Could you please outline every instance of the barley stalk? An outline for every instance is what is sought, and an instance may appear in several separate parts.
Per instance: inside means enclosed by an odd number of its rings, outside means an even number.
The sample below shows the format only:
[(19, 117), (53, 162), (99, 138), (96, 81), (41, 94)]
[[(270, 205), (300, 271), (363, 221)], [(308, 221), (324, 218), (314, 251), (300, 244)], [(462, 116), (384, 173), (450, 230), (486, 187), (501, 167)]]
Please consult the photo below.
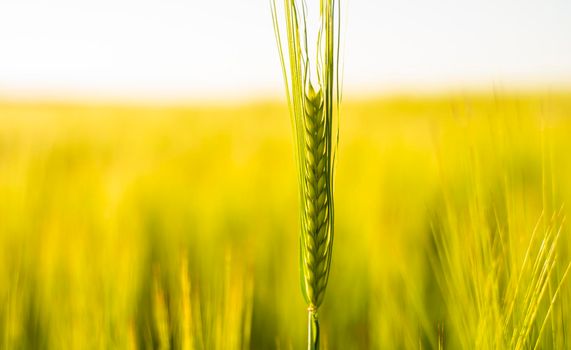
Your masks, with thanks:
[[(308, 45), (311, 26), (307, 19), (308, 7), (304, 0), (284, 0), (283, 5), (285, 23), (279, 22), (276, 0), (271, 0), (274, 27), (277, 40), (294, 134), (299, 185), (300, 211), (300, 272), (302, 291), (308, 307), (308, 349), (315, 349), (319, 348), (319, 327), (317, 311), (323, 300), (329, 276), (332, 252), (334, 229), (333, 173), (338, 134), (337, 118), (340, 99), (339, 67), (340, 28), (339, 21), (340, 4), (338, 0), (319, 0), (319, 18), (316, 35), (315, 48)], [(285, 37), (287, 45), (282, 44), (282, 33)]]

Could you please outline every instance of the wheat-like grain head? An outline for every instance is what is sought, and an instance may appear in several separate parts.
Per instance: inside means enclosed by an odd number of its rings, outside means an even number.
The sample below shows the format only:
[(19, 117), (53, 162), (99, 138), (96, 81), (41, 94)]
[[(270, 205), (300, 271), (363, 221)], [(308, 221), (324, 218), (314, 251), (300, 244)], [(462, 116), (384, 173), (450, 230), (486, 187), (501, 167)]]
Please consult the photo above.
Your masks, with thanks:
[(330, 210), (329, 205), (333, 200), (330, 191), (331, 185), (329, 176), (330, 170), (330, 160), (327, 156), (327, 148), (330, 147), (327, 135), (327, 125), (324, 114), (323, 97), (321, 91), (315, 92), (311, 84), (305, 94), (304, 117), (305, 141), (304, 170), (302, 184), (305, 199), (302, 212), (304, 225), (301, 236), (302, 267), (303, 277), (303, 290), (309, 306), (316, 309), (320, 305), (323, 298), (328, 277), (331, 258), (332, 236), (332, 223), (330, 219)]
[[(339, 0), (319, 0), (319, 20), (316, 26), (314, 48), (308, 45), (311, 26), (307, 19), (308, 7), (304, 0), (284, 0), (285, 22), (282, 29), (278, 20), (276, 0), (271, 0), (274, 25), (282, 66), (295, 140), (300, 198), (301, 231), (300, 236), (300, 265), (302, 292), (308, 305), (309, 317), (310, 349), (317, 348), (318, 336), (317, 309), (323, 301), (330, 270), (334, 232), (333, 181), (334, 162), (338, 136), (338, 109), (340, 101), (339, 69), (340, 35), (339, 15), (340, 9)], [(282, 46), (282, 36), (284, 32), (288, 45)], [(317, 0), (313, 4), (317, 8)]]

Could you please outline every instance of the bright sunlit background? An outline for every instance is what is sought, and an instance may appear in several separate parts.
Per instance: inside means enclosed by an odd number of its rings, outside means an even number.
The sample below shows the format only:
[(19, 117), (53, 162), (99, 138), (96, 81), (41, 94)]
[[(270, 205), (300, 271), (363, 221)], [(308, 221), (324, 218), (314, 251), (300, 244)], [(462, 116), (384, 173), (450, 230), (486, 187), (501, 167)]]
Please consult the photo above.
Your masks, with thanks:
[[(188, 99), (237, 98), (281, 95), (283, 89), (267, 0), (161, 1), (106, 0), (98, 1), (56, 0), (52, 1), (5, 0), (0, 3), (0, 95), (97, 96), (119, 98)], [(465, 88), (486, 89), (496, 87), (558, 87), (571, 82), (571, 2), (566, 0), (400, 1), (368, 1), (350, 1), (344, 14), (346, 31), (345, 90), (349, 96), (365, 93)]]

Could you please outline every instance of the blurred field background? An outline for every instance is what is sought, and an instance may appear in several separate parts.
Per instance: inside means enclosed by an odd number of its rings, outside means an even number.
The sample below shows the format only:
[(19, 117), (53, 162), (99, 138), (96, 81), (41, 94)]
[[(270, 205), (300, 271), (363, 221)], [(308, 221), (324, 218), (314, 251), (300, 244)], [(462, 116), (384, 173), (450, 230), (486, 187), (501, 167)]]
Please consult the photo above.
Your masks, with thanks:
[[(271, 102), (215, 106), (143, 107), (97, 104), (27, 103), (0, 101), (0, 347), (6, 349), (299, 349), (304, 346), (306, 313), (299, 286), (298, 257), (298, 209), (292, 138), (286, 105)], [(568, 217), (571, 194), (571, 93), (509, 93), (400, 97), (344, 101), (341, 119), (341, 134), (336, 176), (336, 234), (330, 283), (321, 313), (323, 346), (328, 349), (523, 348), (562, 349), (571, 347), (571, 282), (567, 275), (571, 244)]]

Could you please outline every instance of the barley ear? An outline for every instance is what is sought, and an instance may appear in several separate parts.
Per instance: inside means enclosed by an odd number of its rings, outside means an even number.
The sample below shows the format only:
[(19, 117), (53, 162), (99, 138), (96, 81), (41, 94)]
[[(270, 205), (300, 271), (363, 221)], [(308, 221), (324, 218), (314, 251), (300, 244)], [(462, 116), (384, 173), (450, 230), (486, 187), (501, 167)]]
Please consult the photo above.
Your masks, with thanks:
[[(274, 27), (282, 68), (295, 143), (296, 159), (299, 186), (300, 212), (300, 275), (302, 292), (308, 307), (308, 349), (313, 350), (319, 348), (319, 328), (317, 311), (324, 298), (330, 270), (334, 232), (333, 179), (335, 156), (338, 137), (338, 115), (341, 89), (339, 76), (340, 56), (340, 0), (328, 0), (310, 1), (319, 17), (319, 23), (308, 23), (307, 13), (311, 10), (305, 0), (283, 0), (283, 23), (278, 16), (278, 0), (270, 0)], [(308, 47), (308, 37), (316, 38), (315, 47)], [(310, 29), (318, 28), (316, 33), (308, 33)]]

